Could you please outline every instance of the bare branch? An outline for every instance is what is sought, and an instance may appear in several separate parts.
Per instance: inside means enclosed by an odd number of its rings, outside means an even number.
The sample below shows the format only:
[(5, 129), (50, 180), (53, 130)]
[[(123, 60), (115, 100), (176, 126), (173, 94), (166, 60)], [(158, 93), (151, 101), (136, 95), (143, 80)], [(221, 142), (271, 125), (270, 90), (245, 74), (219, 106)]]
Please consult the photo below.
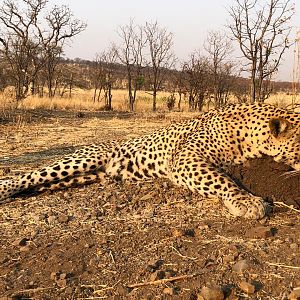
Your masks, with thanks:
[(290, 0), (270, 0), (266, 1), (260, 0), (236, 0), (236, 5), (229, 7), (229, 13), (233, 22), (229, 26), (233, 37), (238, 43), (241, 51), (243, 55), (249, 63), (249, 69), (251, 81), (251, 101), (264, 101), (267, 87), (264, 85), (277, 70), (285, 50), (290, 47), (292, 43), (288, 39), (291, 29), (290, 21), (294, 13), (294, 7)]

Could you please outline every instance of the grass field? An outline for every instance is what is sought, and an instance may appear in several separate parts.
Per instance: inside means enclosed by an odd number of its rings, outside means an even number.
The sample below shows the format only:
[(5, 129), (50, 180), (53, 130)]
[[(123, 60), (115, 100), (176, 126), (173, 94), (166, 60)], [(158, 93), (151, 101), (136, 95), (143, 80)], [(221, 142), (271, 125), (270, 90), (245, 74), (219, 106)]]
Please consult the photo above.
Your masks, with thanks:
[[(104, 106), (104, 99), (94, 102), (93, 99), (93, 90), (74, 89), (71, 98), (67, 97), (63, 98), (59, 97), (50, 98), (46, 97), (41, 98), (36, 96), (29, 96), (17, 105), (18, 108), (31, 109), (52, 109), (84, 111), (94, 111), (103, 110)], [(300, 95), (296, 95), (281, 93), (270, 95), (272, 96), (265, 102), (274, 104), (281, 107), (285, 107), (289, 106), (293, 103), (300, 105)], [(113, 110), (120, 111), (128, 111), (128, 97), (127, 90), (113, 90), (112, 95), (113, 95), (112, 102)], [(150, 92), (142, 91), (138, 91), (135, 109), (136, 112), (148, 112), (152, 111), (152, 96)], [(0, 93), (0, 106), (2, 109), (15, 108), (16, 104), (14, 100), (13, 93), (9, 90)], [(168, 111), (166, 100), (170, 93), (166, 92), (159, 92), (157, 99), (157, 111)], [(184, 111), (188, 111), (188, 99), (183, 98), (181, 104), (180, 110)], [(178, 109), (178, 103), (179, 97), (176, 93), (176, 100), (175, 109)], [(232, 97), (231, 102), (237, 101)]]
[[(91, 110), (93, 111), (102, 110), (105, 104), (103, 98), (98, 102), (93, 102), (93, 90), (74, 89), (71, 98), (67, 97), (62, 98), (60, 97), (55, 97), (51, 99), (47, 97), (29, 96), (18, 104), (18, 108), (33, 109), (41, 108), (44, 109), (57, 109), (80, 110)], [(128, 94), (127, 90), (113, 90), (112, 93), (113, 96), (112, 101), (113, 110), (122, 111), (128, 111)], [(150, 92), (138, 91), (137, 97), (135, 111), (140, 112), (152, 111), (152, 96)], [(0, 106), (6, 108), (15, 106), (13, 95), (9, 90), (4, 92), (0, 93)], [(158, 110), (167, 110), (166, 99), (171, 93), (166, 92), (158, 92), (157, 103)], [(188, 107), (186, 101), (182, 101), (182, 109), (187, 111)]]

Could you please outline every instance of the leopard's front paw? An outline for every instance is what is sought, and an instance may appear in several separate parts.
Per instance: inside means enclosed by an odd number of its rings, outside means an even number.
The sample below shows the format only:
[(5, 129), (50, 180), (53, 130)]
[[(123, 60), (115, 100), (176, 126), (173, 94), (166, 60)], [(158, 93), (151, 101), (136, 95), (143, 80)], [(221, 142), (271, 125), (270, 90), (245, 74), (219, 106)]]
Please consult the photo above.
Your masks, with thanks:
[(235, 216), (241, 216), (248, 219), (260, 219), (270, 212), (271, 208), (269, 204), (266, 202), (260, 197), (250, 195), (248, 196), (239, 196), (238, 198), (234, 199), (225, 200), (224, 203), (225, 205), (228, 209), (231, 214)]

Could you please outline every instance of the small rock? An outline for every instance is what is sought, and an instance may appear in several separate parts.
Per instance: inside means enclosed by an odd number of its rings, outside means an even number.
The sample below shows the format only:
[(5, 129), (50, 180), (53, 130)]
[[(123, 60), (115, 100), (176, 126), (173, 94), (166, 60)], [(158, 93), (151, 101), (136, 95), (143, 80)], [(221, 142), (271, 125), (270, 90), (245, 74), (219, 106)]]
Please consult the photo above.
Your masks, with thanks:
[(292, 243), (291, 245), (290, 243), (290, 248), (293, 250), (297, 250), (298, 248), (298, 244), (296, 243)]
[(172, 236), (177, 237), (185, 236), (184, 235), (184, 231), (181, 229), (175, 228), (172, 232)]
[(227, 263), (235, 261), (235, 259), (234, 255), (227, 255), (223, 257), (223, 263)]
[(51, 272), (50, 276), (51, 280), (52, 280), (56, 281), (58, 276), (58, 273), (56, 272)]
[(211, 287), (203, 286), (200, 293), (198, 296), (197, 300), (223, 300), (224, 298), (224, 294), (220, 288), (218, 287)]
[(149, 261), (147, 268), (148, 271), (153, 272), (157, 270), (163, 265), (164, 261), (160, 259), (161, 260), (153, 260)]
[(174, 288), (167, 287), (163, 289), (163, 294), (170, 295), (174, 295)]
[(155, 271), (155, 272), (151, 274), (149, 279), (151, 280), (149, 281), (154, 281), (159, 280), (165, 278), (165, 272), (163, 271)]
[(241, 290), (248, 294), (252, 294), (255, 293), (255, 286), (252, 284), (245, 281), (243, 281), (239, 283), (239, 286)]
[(30, 249), (29, 245), (24, 246), (20, 247), (20, 252), (29, 252), (30, 250)]
[(61, 287), (62, 288), (66, 287), (67, 283), (67, 280), (65, 279), (58, 279), (56, 282), (57, 286)]
[(257, 226), (252, 228), (247, 231), (246, 230), (245, 236), (248, 238), (266, 238), (274, 236), (276, 229), (272, 227), (268, 226)]
[(237, 246), (235, 245), (229, 245), (228, 250), (232, 251), (233, 252), (238, 252), (239, 250)]
[(67, 275), (66, 273), (61, 273), (59, 276), (60, 279), (66, 279)]
[(73, 293), (73, 289), (70, 287), (68, 287), (65, 289), (65, 293), (69, 295), (71, 295)]
[(56, 216), (52, 215), (50, 215), (47, 219), (48, 223), (51, 224), (55, 222), (56, 220)]
[(296, 287), (298, 288), (294, 288), (290, 294), (289, 293), (288, 299), (292, 300), (296, 300), (300, 298), (300, 287)]
[(244, 260), (240, 260), (233, 265), (232, 269), (233, 271), (238, 273), (242, 273), (247, 269), (249, 268), (249, 264), (247, 260), (245, 258)]
[(61, 223), (67, 223), (69, 221), (69, 217), (66, 215), (62, 214), (58, 217), (58, 221)]
[(202, 223), (201, 223), (196, 227), (200, 230), (206, 230), (210, 228), (210, 225), (204, 222)]

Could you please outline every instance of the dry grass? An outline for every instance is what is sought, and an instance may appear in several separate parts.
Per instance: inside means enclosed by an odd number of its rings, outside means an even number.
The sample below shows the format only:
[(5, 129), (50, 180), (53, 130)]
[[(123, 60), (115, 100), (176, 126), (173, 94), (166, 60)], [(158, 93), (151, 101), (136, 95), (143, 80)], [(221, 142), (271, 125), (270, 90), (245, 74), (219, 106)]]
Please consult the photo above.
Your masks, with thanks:
[[(57, 96), (51, 99), (46, 97), (29, 96), (21, 102), (19, 103), (18, 108), (35, 109), (41, 108), (46, 109), (80, 110), (88, 110), (93, 111), (102, 110), (105, 104), (102, 96), (99, 102), (93, 102), (93, 90), (74, 89), (71, 99), (67, 96), (63, 98)], [(128, 111), (128, 97), (127, 90), (113, 90), (112, 93), (113, 97), (112, 102), (113, 109), (119, 111)], [(152, 96), (150, 92), (142, 91), (138, 91), (136, 100), (135, 111), (140, 112), (152, 111)], [(0, 102), (1, 108), (13, 107), (14, 105), (13, 93), (10, 90), (0, 93)], [(171, 93), (166, 92), (159, 92), (157, 98), (157, 105), (158, 111), (167, 111), (166, 99)], [(187, 110), (188, 106), (186, 101), (183, 101), (182, 106), (182, 110)]]
[(273, 104), (279, 107), (286, 108), (291, 108), (291, 107), (293, 104), (297, 106), (299, 106), (300, 104), (300, 97), (299, 93), (298, 95), (282, 93), (278, 93), (276, 94), (272, 94), (270, 98), (266, 100), (266, 104), (267, 103)]
[[(67, 95), (63, 98), (57, 96), (51, 99), (46, 97), (29, 96), (17, 105), (18, 108), (31, 109), (51, 109), (86, 111), (96, 111), (103, 110), (105, 102), (104, 104), (103, 96), (99, 102), (93, 102), (93, 90), (74, 89), (70, 99)], [(300, 106), (300, 95), (295, 95), (283, 93), (278, 93), (276, 94), (272, 94), (270, 98), (266, 100), (266, 103), (271, 103), (280, 107), (291, 107), (292, 103)], [(135, 108), (135, 112), (148, 112), (152, 111), (152, 96), (150, 92), (144, 91), (139, 91), (137, 94), (137, 98)], [(113, 96), (112, 101), (113, 109), (117, 111), (128, 111), (128, 97), (127, 90), (113, 90), (112, 93)], [(14, 98), (13, 92), (11, 88), (7, 88), (4, 92), (0, 93), (0, 109), (6, 111), (11, 108), (15, 108), (16, 104)], [(170, 94), (169, 92), (159, 92), (157, 98), (157, 111), (166, 111), (168, 110), (166, 102), (167, 98)], [(183, 98), (181, 105), (181, 111), (188, 111), (188, 100)], [(177, 94), (175, 108), (176, 110), (179, 98)]]

